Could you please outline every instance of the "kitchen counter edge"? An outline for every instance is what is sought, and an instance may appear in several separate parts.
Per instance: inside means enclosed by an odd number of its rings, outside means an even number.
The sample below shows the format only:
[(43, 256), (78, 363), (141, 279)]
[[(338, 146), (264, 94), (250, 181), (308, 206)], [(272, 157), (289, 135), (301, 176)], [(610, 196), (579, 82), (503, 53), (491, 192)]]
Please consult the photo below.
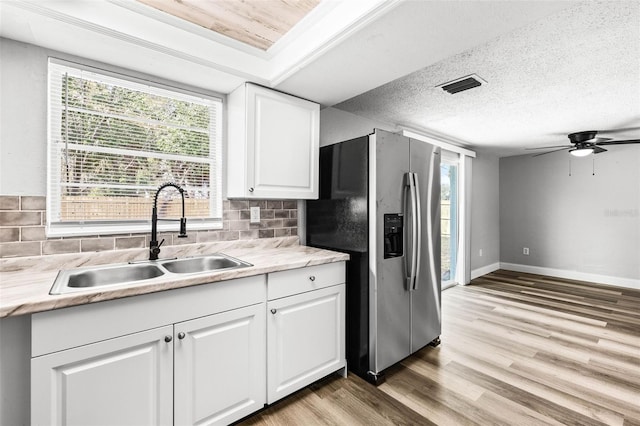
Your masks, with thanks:
[(153, 282), (122, 285), (61, 295), (50, 295), (49, 291), (57, 275), (57, 271), (46, 271), (32, 272), (28, 270), (13, 272), (3, 272), (0, 282), (0, 318), (23, 315), (146, 294), (192, 286), (212, 283), (288, 270), (349, 260), (349, 254), (299, 245), (286, 247), (260, 249), (232, 248), (225, 249), (223, 253), (253, 264), (251, 267), (204, 273), (164, 276), (153, 280)]

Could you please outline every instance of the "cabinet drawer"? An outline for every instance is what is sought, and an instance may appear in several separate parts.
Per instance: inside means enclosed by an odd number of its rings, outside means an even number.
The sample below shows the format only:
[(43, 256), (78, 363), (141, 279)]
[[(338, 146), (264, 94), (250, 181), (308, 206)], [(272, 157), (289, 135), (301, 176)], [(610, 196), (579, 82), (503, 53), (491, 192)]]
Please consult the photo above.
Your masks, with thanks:
[(265, 298), (265, 275), (260, 275), (177, 289), (78, 306), (63, 309), (37, 313), (32, 316), (32, 357), (104, 340), (198, 317), (209, 315), (263, 302)]
[(269, 274), (267, 279), (268, 283), (267, 290), (268, 300), (272, 300), (309, 291), (344, 283), (345, 281), (345, 262), (338, 262), (278, 272)]

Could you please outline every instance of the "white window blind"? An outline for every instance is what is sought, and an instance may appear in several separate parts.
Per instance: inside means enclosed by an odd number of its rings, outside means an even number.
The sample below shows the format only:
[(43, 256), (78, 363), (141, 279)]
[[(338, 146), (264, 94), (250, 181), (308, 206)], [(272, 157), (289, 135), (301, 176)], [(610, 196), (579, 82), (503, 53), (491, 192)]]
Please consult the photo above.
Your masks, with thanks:
[[(185, 208), (190, 228), (220, 227), (222, 214), (221, 185), (221, 128), (222, 104), (220, 99), (206, 97), (103, 71), (51, 59), (49, 63), (49, 150), (47, 212), (49, 235), (77, 235), (97, 233), (147, 231), (155, 193), (159, 185), (165, 182), (174, 182), (186, 190)], [(166, 189), (158, 199), (159, 215), (166, 217), (179, 217), (181, 205), (179, 192)]]

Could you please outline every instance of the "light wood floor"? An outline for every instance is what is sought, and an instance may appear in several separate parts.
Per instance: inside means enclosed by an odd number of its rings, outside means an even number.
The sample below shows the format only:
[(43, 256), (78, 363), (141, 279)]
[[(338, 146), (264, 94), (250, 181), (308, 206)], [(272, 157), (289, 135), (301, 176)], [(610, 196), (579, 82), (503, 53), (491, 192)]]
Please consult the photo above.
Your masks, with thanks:
[(640, 425), (640, 291), (507, 271), (497, 271), (472, 281), (470, 286), (458, 286), (443, 292), (443, 323), (442, 344), (436, 348), (426, 348), (388, 370), (386, 382), (376, 388), (351, 374), (347, 379), (332, 376), (299, 392), (245, 420), (242, 425), (459, 425), (475, 424), (530, 425), (552, 424), (591, 425)]

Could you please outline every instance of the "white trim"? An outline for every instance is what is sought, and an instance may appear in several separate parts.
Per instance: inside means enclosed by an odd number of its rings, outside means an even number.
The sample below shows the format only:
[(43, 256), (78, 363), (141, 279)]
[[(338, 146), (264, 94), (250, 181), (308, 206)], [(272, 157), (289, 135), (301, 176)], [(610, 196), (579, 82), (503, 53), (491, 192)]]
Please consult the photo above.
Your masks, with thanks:
[(636, 279), (602, 275), (569, 270), (551, 268), (527, 265), (500, 262), (500, 269), (544, 275), (555, 277), (596, 283), (640, 290), (640, 279)]
[[(33, 26), (46, 25), (46, 31), (65, 32), (72, 39), (73, 35), (86, 32), (117, 44), (134, 46), (153, 53), (209, 68), (236, 80), (252, 81), (270, 87), (276, 86), (361, 29), (400, 4), (403, 0), (329, 1), (324, 1), (266, 51), (213, 32), (145, 5), (131, 0), (110, 0), (92, 3), (91, 7), (79, 7), (76, 1), (59, 2), (36, 0), (23, 0), (0, 3), (9, 20), (38, 22)], [(5, 36), (28, 43), (41, 44), (32, 31), (17, 31), (13, 26)], [(79, 56), (91, 56), (78, 38), (71, 41), (66, 50)], [(160, 60), (165, 60), (160, 56), (156, 56)]]
[(483, 266), (478, 268), (471, 271), (471, 280), (475, 279), (479, 277), (495, 271), (501, 268), (501, 264), (498, 262), (492, 264)]
[[(130, 35), (134, 32), (130, 28), (125, 28), (125, 32), (112, 28), (104, 21), (108, 19), (116, 19), (121, 16), (110, 9), (104, 16), (98, 15), (88, 16), (81, 11), (93, 9), (91, 8), (79, 8), (75, 4), (76, 10), (69, 10), (74, 7), (73, 2), (49, 2), (19, 1), (7, 3), (12, 7), (19, 8), (31, 13), (39, 15), (49, 21), (53, 20), (66, 26), (71, 26), (142, 48), (189, 62), (207, 67), (229, 75), (251, 80), (265, 84), (269, 81), (258, 73), (245, 71), (239, 68), (245, 68), (243, 59), (247, 58), (257, 69), (261, 64), (254, 64), (256, 60), (260, 62), (264, 60), (252, 55), (244, 54), (244, 58), (237, 58), (239, 52), (220, 43), (212, 47), (219, 53), (227, 53), (226, 58), (233, 55), (233, 62), (239, 63), (237, 67), (225, 65), (217, 59), (210, 60), (199, 55), (196, 49), (200, 47), (211, 47), (211, 44), (189, 45), (189, 51), (168, 47), (161, 43), (149, 40), (144, 36)], [(145, 26), (138, 29), (144, 30), (150, 24), (144, 20)], [(22, 39), (21, 41), (32, 43), (36, 41)], [(152, 24), (161, 25), (156, 22)], [(165, 31), (164, 36), (169, 31)]]
[(148, 92), (161, 96), (169, 97), (193, 103), (199, 103), (206, 106), (210, 105), (213, 101), (222, 105), (224, 100), (222, 96), (210, 94), (204, 89), (200, 91), (173, 85), (168, 82), (162, 82), (108, 69), (94, 66), (72, 60), (64, 59), (53, 56), (49, 56), (49, 66), (58, 71), (68, 73), (76, 78), (89, 79), (99, 82), (125, 87), (129, 89)]
[(476, 157), (476, 152), (449, 142), (445, 141), (441, 139), (451, 139), (441, 135), (429, 135), (428, 132), (409, 129), (402, 126), (398, 126), (401, 128), (402, 135), (411, 138), (435, 145), (452, 152), (456, 152), (456, 153), (474, 158)]
[(318, 24), (317, 28), (322, 28), (322, 31), (307, 31), (293, 39), (294, 34), (282, 41), (286, 43), (286, 49), (281, 49), (277, 42), (273, 49), (277, 54), (272, 61), (273, 70), (269, 78), (272, 87), (277, 86), (345, 40), (401, 3), (399, 0), (370, 0), (366, 2), (350, 1), (341, 2), (321, 19), (323, 27)]
[(457, 261), (455, 275), (455, 280), (462, 285), (466, 285), (470, 283), (471, 279), (471, 205), (472, 200), (471, 195), (471, 186), (472, 166), (471, 157), (465, 155), (461, 155), (458, 170), (458, 232), (457, 255)]

